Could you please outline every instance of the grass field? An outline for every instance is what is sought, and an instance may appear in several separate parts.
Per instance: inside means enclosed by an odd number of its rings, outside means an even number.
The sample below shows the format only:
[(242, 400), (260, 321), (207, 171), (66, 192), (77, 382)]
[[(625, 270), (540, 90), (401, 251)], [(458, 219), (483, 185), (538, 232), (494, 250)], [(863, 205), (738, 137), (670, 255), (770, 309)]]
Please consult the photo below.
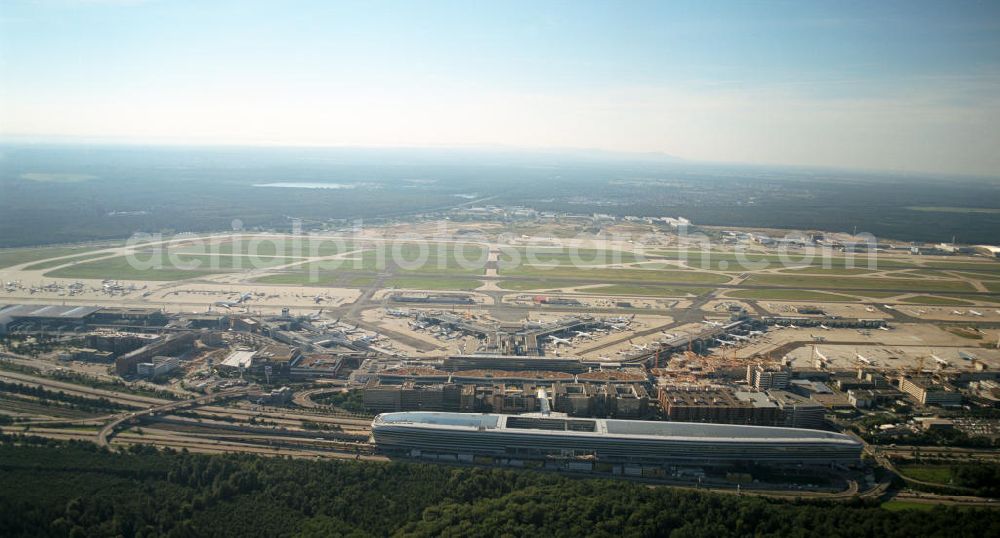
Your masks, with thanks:
[(484, 273), (488, 255), (487, 249), (477, 246), (467, 245), (429, 244), (425, 245), (407, 244), (398, 244), (385, 249), (367, 250), (362, 257), (362, 270), (379, 271), (389, 268), (398, 273), (424, 273), (435, 274), (480, 275)]
[(714, 289), (710, 288), (701, 288), (693, 287), (675, 288), (659, 286), (610, 285), (598, 287), (590, 288), (581, 291), (581, 293), (622, 296), (630, 296), (634, 295), (641, 296), (678, 297), (684, 297), (690, 295), (701, 295), (709, 293)]
[(984, 286), (991, 292), (996, 293), (1000, 293), (1000, 281), (983, 281)]
[(259, 238), (251, 237), (227, 239), (217, 243), (213, 243), (208, 239), (176, 244), (169, 247), (171, 251), (193, 254), (232, 254), (266, 256), (304, 257), (328, 256), (352, 250), (356, 247), (349, 241), (328, 239), (324, 240), (289, 236), (287, 237)]
[(294, 262), (292, 258), (257, 258), (238, 256), (177, 255), (178, 265), (171, 261), (168, 256), (161, 256), (156, 266), (152, 268), (145, 268), (141, 263), (148, 263), (153, 259), (147, 256), (138, 255), (139, 265), (133, 265), (125, 255), (89, 262), (85, 262), (44, 273), (48, 277), (167, 281), (194, 278), (210, 274), (239, 272), (247, 269), (272, 267)]
[(794, 275), (798, 274), (835, 275), (862, 275), (874, 273), (872, 270), (860, 268), (850, 268), (842, 267), (826, 268), (818, 266), (813, 266), (809, 267), (782, 270), (781, 273)]
[(901, 301), (910, 304), (933, 305), (968, 305), (975, 304), (968, 301), (950, 297), (919, 295), (904, 299)]
[(0, 268), (13, 266), (35, 261), (64, 256), (77, 255), (107, 248), (114, 245), (95, 246), (92, 245), (84, 246), (45, 247), (29, 248), (0, 249)]
[(432, 245), (430, 249), (422, 251), (417, 247), (403, 244), (400, 249), (376, 250), (366, 250), (350, 258), (315, 261), (301, 264), (290, 269), (304, 274), (304, 278), (313, 273), (346, 272), (377, 273), (388, 270), (398, 274), (418, 274), (479, 276), (484, 273), (487, 255), (487, 251), (478, 247), (450, 248), (440, 251)]
[(949, 484), (952, 479), (952, 471), (950, 465), (905, 464), (898, 466), (899, 471), (905, 475), (913, 479), (941, 484)]
[(364, 287), (371, 286), (376, 280), (376, 276), (354, 276), (356, 277), (350, 277), (347, 281), (347, 285), (355, 287)]
[(727, 277), (717, 274), (686, 270), (636, 269), (622, 269), (559, 267), (546, 268), (521, 266), (516, 268), (507, 269), (500, 272), (501, 276), (520, 276), (539, 277), (570, 280), (574, 278), (615, 282), (624, 281), (636, 283), (658, 283), (721, 284), (730, 281)]
[(548, 265), (573, 266), (588, 266), (627, 263), (632, 263), (639, 260), (634, 254), (616, 250), (592, 249), (571, 249), (539, 247), (535, 248), (521, 248), (502, 252), (499, 258), (499, 267), (503, 269), (509, 269), (521, 266)]
[(925, 262), (925, 266), (930, 268), (945, 269), (966, 270), (996, 274), (1000, 274), (1000, 262), (991, 261), (975, 262), (962, 262), (939, 260), (933, 260)]
[(586, 285), (589, 283), (566, 280), (556, 280), (552, 281), (544, 280), (507, 280), (498, 282), (498, 286), (503, 289), (518, 291), (526, 291), (569, 288)]
[(976, 279), (995, 279), (1000, 278), (1000, 272), (981, 270), (959, 270), (955, 271), (951, 271), (956, 275)]
[(28, 270), (42, 270), (63, 265), (80, 262), (109, 255), (107, 253), (103, 253), (97, 252), (98, 253), (81, 254), (83, 255), (44, 261), (27, 266), (23, 269)]
[(825, 277), (798, 275), (783, 275), (760, 274), (751, 275), (746, 284), (813, 289), (851, 289), (898, 290), (919, 292), (926, 291), (976, 291), (971, 285), (964, 281), (952, 280), (930, 280), (887, 278), (845, 277)]
[(481, 282), (476, 280), (459, 278), (432, 278), (410, 277), (398, 277), (385, 280), (384, 286), (389, 287), (407, 289), (438, 290), (471, 290), (481, 286)]
[(858, 300), (850, 297), (828, 293), (804, 290), (772, 289), (748, 289), (744, 290), (736, 290), (728, 292), (726, 296), (732, 298), (770, 300), (803, 300), (837, 302), (855, 302)]
[(871, 290), (865, 290), (860, 292), (851, 292), (850, 295), (855, 295), (867, 298), (876, 299), (883, 299), (900, 295), (900, 292), (883, 292)]
[[(686, 259), (687, 264), (693, 267), (705, 269), (716, 269), (730, 271), (755, 271), (765, 269), (790, 268), (806, 266), (822, 269), (840, 269), (851, 268), (880, 270), (902, 268), (921, 268), (920, 264), (901, 259), (876, 256), (869, 257), (861, 253), (853, 257), (839, 256), (824, 256), (818, 252), (812, 255), (803, 253), (791, 252), (786, 255), (756, 253), (752, 252), (742, 253), (723, 251), (710, 251), (706, 253), (696, 250), (686, 251), (672, 250), (650, 251), (648, 257), (653, 260), (657, 257), (674, 260)], [(720, 262), (725, 262), (724, 267), (720, 267)]]

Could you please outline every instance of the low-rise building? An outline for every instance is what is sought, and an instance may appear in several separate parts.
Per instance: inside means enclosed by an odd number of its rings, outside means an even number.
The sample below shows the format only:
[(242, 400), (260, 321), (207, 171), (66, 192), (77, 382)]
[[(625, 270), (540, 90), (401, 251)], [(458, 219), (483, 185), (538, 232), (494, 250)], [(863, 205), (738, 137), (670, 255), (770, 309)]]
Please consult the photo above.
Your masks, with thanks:
[(399, 385), (386, 385), (373, 378), (365, 386), (363, 392), (363, 404), (367, 410), (375, 413), (398, 411), (441, 411), (474, 412), (476, 406), (474, 387), (447, 383), (434, 385), (419, 385), (410, 380)]
[(741, 392), (742, 399), (732, 388), (713, 386), (681, 386), (677, 387), (662, 387), (659, 392), (659, 400), (664, 413), (670, 421), (763, 425), (772, 425), (778, 423), (778, 410), (776, 405), (769, 402), (763, 393)]
[(825, 410), (823, 406), (814, 401), (786, 391), (778, 390), (770, 390), (766, 392), (769, 399), (775, 402), (781, 412), (784, 427), (819, 429), (823, 426)]
[(748, 365), (746, 379), (748, 384), (755, 390), (784, 389), (787, 388), (791, 377), (790, 369), (784, 365), (768, 365), (759, 362), (757, 363)]
[(963, 396), (955, 387), (935, 382), (933, 379), (925, 377), (917, 377), (907, 378), (905, 377), (900, 379), (900, 390), (911, 396), (922, 405), (957, 406), (962, 404), (963, 400)]
[(178, 368), (180, 364), (178, 358), (166, 356), (154, 356), (150, 362), (137, 363), (137, 376), (147, 378), (156, 378), (167, 374)]

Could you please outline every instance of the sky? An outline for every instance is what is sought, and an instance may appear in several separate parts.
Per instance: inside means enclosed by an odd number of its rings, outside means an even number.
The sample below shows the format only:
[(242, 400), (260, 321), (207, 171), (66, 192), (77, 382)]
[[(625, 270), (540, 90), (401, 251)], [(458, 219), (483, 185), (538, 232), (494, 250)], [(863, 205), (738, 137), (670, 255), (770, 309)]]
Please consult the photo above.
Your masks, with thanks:
[(0, 0), (0, 136), (3, 140), (207, 144), (377, 146), (503, 146), (517, 148), (591, 148), (611, 151), (664, 153), (691, 160), (1000, 176), (1000, 2), (950, 1), (637, 1), (370, 1)]

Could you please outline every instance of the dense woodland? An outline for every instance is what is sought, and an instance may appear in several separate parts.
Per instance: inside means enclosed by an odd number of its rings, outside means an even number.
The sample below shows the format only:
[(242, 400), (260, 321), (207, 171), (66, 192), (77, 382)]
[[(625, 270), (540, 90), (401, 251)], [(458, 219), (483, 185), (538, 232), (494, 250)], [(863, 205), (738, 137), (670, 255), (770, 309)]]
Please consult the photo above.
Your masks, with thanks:
[(1000, 512), (939, 507), (929, 511), (889, 511), (861, 501), (843, 504), (788, 502), (660, 488), (624, 481), (570, 479), (556, 474), (406, 463), (327, 462), (258, 457), (246, 455), (208, 456), (136, 447), (126, 452), (108, 452), (88, 443), (61, 444), (37, 438), (5, 437), (0, 448), (0, 536), (203, 536), (207, 535), (266, 536), (482, 536), (772, 536), (926, 536), (973, 537), (1000, 536)]
[[(881, 238), (929, 241), (992, 242), (1000, 232), (1000, 181), (972, 178), (913, 176), (704, 164), (666, 159), (660, 156), (630, 156), (596, 153), (479, 151), (334, 148), (205, 148), (114, 146), (5, 145), (0, 178), (0, 247), (76, 242), (128, 237), (134, 233), (171, 233), (230, 230), (237, 221), (247, 229), (291, 230), (293, 217), (309, 229), (333, 219), (361, 219), (367, 223), (451, 208), (477, 197), (489, 204), (518, 205), (577, 214), (606, 213), (621, 216), (686, 216), (699, 225), (734, 226), (869, 232)], [(332, 189), (262, 188), (253, 185), (289, 182), (340, 183), (350, 188)]]

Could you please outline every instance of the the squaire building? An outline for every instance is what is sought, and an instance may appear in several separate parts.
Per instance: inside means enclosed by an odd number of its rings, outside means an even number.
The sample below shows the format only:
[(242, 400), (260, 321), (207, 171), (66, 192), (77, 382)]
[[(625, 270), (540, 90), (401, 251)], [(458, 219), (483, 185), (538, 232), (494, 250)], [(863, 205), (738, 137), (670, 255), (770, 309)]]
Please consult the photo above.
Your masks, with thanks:
[(563, 417), (435, 412), (401, 412), (379, 414), (372, 423), (373, 437), (379, 449), (388, 452), (408, 452), (421, 451), (465, 455), (534, 459), (587, 457), (606, 462), (663, 464), (668, 463), (700, 463), (754, 462), (827, 464), (835, 462), (850, 463), (859, 460), (862, 447), (860, 442), (846, 435), (824, 431), (794, 428), (602, 419), (567, 418)]

